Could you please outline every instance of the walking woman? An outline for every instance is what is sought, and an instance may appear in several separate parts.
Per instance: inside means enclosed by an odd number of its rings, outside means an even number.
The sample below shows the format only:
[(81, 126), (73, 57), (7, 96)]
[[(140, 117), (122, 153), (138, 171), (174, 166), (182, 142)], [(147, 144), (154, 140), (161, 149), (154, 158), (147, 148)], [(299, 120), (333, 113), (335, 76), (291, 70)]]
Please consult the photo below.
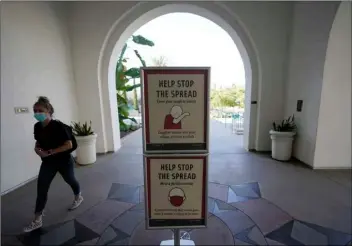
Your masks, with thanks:
[(80, 206), (84, 198), (81, 196), (80, 187), (74, 175), (74, 161), (71, 153), (73, 148), (72, 141), (72, 136), (62, 122), (52, 119), (54, 109), (47, 97), (40, 97), (33, 107), (35, 120), (39, 121), (34, 126), (34, 137), (36, 141), (34, 149), (37, 155), (41, 157), (42, 161), (37, 182), (37, 195), (34, 220), (30, 223), (31, 224), (23, 229), (26, 233), (42, 227), (42, 221), (43, 211), (47, 201), (48, 191), (51, 183), (58, 171), (65, 181), (69, 184), (73, 191), (74, 195), (74, 200), (72, 205), (68, 210), (73, 210)]

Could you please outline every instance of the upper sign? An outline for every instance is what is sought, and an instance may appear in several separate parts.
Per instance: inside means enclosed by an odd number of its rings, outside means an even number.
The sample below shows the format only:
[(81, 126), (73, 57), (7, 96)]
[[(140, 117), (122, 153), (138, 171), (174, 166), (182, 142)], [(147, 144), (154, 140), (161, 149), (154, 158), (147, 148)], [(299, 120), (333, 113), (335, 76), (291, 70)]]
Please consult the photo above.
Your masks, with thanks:
[(150, 152), (208, 152), (208, 130), (209, 86), (210, 68), (181, 68), (160, 67), (156, 68), (141, 68), (142, 79), (144, 123), (144, 152)]
[(147, 218), (147, 229), (158, 228), (187, 228), (206, 227), (207, 209), (207, 156), (147, 156), (145, 159), (145, 195)]

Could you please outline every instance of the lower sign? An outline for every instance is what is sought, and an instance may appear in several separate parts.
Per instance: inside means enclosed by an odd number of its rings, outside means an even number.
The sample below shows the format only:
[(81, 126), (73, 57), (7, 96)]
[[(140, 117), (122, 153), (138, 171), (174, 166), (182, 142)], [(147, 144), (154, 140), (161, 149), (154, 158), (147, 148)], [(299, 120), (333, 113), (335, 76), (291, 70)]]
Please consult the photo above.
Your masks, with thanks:
[(147, 229), (170, 228), (202, 228), (206, 227), (207, 215), (207, 155), (198, 156), (182, 155), (175, 156), (173, 155), (165, 156), (145, 156), (145, 195), (147, 218)]

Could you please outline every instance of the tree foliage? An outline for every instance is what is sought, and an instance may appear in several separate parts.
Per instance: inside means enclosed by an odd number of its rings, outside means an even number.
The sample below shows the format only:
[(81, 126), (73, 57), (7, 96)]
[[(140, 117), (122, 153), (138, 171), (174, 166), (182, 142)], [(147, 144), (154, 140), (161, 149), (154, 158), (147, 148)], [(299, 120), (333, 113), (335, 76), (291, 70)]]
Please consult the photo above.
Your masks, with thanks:
[(166, 67), (168, 62), (167, 63), (167, 58), (164, 56), (158, 56), (160, 57), (156, 57), (152, 58), (152, 63), (154, 66), (161, 67)]
[[(140, 69), (135, 67), (127, 69), (126, 64), (128, 58), (125, 58), (125, 53), (128, 47), (128, 43), (125, 43), (120, 55), (118, 62), (116, 66), (116, 88), (118, 107), (120, 130), (124, 130), (128, 128), (124, 122), (124, 120), (129, 119), (137, 123), (135, 119), (129, 117), (129, 112), (130, 106), (127, 99), (127, 92), (135, 90), (140, 87), (140, 83), (138, 84), (128, 85), (129, 80), (132, 79), (140, 78)], [(154, 46), (154, 43), (141, 35), (132, 36), (132, 42), (141, 45), (150, 46)], [(137, 50), (133, 50), (135, 54), (144, 68), (146, 65), (145, 61)]]
[(211, 92), (210, 98), (211, 102), (211, 106), (216, 108), (221, 107), (237, 107), (244, 108), (244, 99), (245, 93), (244, 89), (236, 86), (234, 86), (230, 88), (214, 89)]

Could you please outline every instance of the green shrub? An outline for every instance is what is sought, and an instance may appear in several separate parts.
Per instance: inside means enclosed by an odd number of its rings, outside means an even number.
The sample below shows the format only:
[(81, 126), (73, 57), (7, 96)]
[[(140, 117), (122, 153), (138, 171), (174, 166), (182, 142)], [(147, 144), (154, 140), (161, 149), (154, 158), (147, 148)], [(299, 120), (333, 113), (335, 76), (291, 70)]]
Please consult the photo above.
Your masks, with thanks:
[(295, 115), (291, 116), (287, 119), (285, 119), (280, 123), (282, 124), (276, 124), (274, 121), (273, 124), (273, 130), (279, 132), (295, 132), (297, 128), (295, 123), (294, 120), (294, 116)]
[(92, 123), (90, 120), (89, 124), (89, 126), (87, 122), (86, 122), (82, 124), (79, 122), (72, 122), (72, 130), (74, 135), (77, 136), (85, 136), (94, 135), (94, 131), (92, 130), (91, 123)]

